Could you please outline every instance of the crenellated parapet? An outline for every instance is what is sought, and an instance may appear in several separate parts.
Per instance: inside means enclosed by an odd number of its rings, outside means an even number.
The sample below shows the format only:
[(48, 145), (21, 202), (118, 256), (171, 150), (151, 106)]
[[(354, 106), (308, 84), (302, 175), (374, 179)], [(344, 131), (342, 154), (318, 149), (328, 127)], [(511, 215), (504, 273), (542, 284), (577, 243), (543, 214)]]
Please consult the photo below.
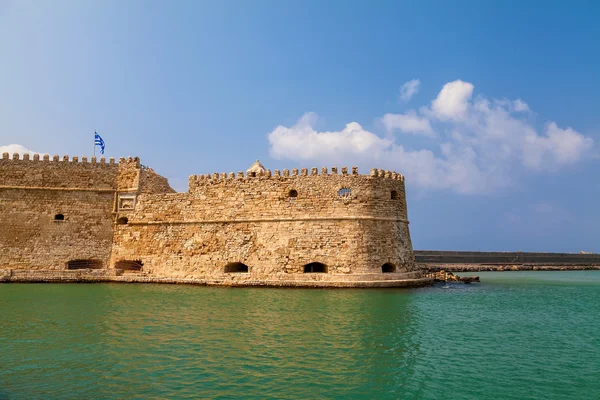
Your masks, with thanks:
[[(51, 157), (47, 154), (40, 155), (36, 153), (32, 156), (28, 153), (21, 154), (19, 153), (13, 153), (12, 156), (6, 151), (2, 155), (1, 161), (19, 161), (50, 162), (65, 162), (77, 164), (79, 163), (83, 164), (106, 165), (116, 165), (115, 158), (111, 157), (108, 160), (104, 157), (94, 157), (81, 156), (83, 157), (64, 155), (62, 156), (58, 155), (54, 155)], [(128, 159), (121, 158), (120, 161), (126, 162), (129, 160), (134, 161), (130, 156)], [(136, 156), (137, 159), (139, 164), (139, 160)]]
[(291, 170), (287, 169), (270, 171), (270, 169), (258, 173), (250, 172), (244, 173), (243, 171), (224, 173), (226, 172), (208, 174), (190, 175), (188, 181), (189, 190), (192, 191), (199, 187), (226, 181), (280, 180), (285, 179), (303, 177), (358, 177), (381, 178), (404, 182), (405, 179), (403, 175), (397, 172), (375, 168), (371, 170), (369, 175), (363, 175), (359, 174), (358, 167), (354, 166), (349, 170), (348, 167), (331, 167), (330, 171), (325, 167), (302, 168), (300, 169), (295, 168)]
[[(405, 183), (403, 175), (392, 171), (373, 169), (370, 174), (360, 174), (357, 167), (308, 168), (276, 170), (265, 169), (257, 173), (234, 172), (193, 175), (189, 177), (188, 200), (197, 205), (192, 214), (201, 219), (209, 219), (219, 216), (229, 219), (249, 219), (260, 217), (276, 218), (282, 215), (292, 218), (323, 217), (335, 217), (352, 218), (360, 215), (372, 217), (388, 217), (406, 219)], [(154, 202), (146, 208), (153, 217), (159, 217), (165, 213), (172, 213), (180, 199), (173, 199), (173, 204), (165, 205), (162, 198), (160, 202)]]
[(141, 165), (139, 157), (128, 157), (126, 158), (122, 157), (118, 159), (119, 164), (125, 164), (136, 167), (136, 168), (140, 168)]
[(39, 188), (67, 190), (108, 190), (151, 193), (162, 192), (173, 192), (166, 179), (157, 174), (151, 168), (143, 168), (138, 157), (119, 158), (117, 162), (114, 158), (78, 156), (38, 154), (18, 153), (11, 154), (4, 152), (0, 161), (0, 167), (1, 187), (34, 189)]
[(48, 154), (38, 154), (38, 153), (31, 155), (28, 153), (13, 153), (12, 156), (7, 152), (3, 152), (0, 161), (4, 162), (5, 161), (11, 162), (16, 161), (45, 162), (49, 163), (58, 162), (77, 164), (108, 165), (125, 164), (132, 165), (138, 168), (141, 166), (139, 157), (119, 157), (118, 164), (113, 156), (107, 159), (103, 156), (99, 157), (94, 156), (90, 157), (85, 156), (79, 157), (80, 156), (58, 155), (53, 155), (52, 157)]

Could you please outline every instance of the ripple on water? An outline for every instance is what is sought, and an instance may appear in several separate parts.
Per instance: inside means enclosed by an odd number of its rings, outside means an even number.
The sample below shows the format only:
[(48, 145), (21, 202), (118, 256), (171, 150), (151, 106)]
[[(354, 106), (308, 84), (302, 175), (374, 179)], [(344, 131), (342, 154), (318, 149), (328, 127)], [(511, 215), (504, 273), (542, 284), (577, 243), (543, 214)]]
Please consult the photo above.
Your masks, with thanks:
[(600, 359), (600, 271), (584, 277), (560, 272), (543, 275), (481, 274), (483, 284), (441, 286), (410, 290), (333, 290), (237, 289), (160, 285), (0, 285), (0, 363), (0, 398), (290, 398), (525, 399), (600, 398), (600, 386), (597, 376)]

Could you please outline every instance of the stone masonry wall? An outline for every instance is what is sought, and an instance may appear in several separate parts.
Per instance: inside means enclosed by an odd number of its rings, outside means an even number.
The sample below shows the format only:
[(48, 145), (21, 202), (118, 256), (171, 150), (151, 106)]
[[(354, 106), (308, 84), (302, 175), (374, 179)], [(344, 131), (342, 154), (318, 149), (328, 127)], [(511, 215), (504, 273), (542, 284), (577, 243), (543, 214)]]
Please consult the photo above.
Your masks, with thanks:
[[(98, 260), (105, 269), (108, 265), (113, 239), (117, 191), (118, 187), (136, 194), (139, 190), (139, 180), (140, 168), (138, 159), (121, 159), (117, 165), (112, 157), (107, 163), (105, 159), (69, 157), (30, 156), (26, 154), (20, 159), (18, 155), (11, 157), (5, 153), (0, 160), (0, 251), (0, 268), (29, 269), (65, 269), (69, 260)], [(63, 218), (57, 219), (58, 214)]]
[(149, 168), (142, 168), (140, 172), (140, 185), (139, 189), (140, 193), (173, 193), (176, 191), (171, 188), (169, 184), (167, 179), (156, 173), (153, 169)]
[[(113, 192), (73, 191), (64, 191), (33, 189), (4, 189), (0, 188), (0, 253), (0, 268), (60, 269), (64, 269), (68, 260), (87, 259), (99, 260), (106, 266), (110, 253), (113, 236), (112, 210), (114, 196)], [(55, 220), (55, 214), (64, 214), (64, 220)]]
[[(407, 219), (404, 179), (400, 174), (372, 169), (370, 175), (359, 175), (357, 168), (301, 170), (190, 176), (188, 193), (175, 193), (166, 179), (140, 164), (139, 158), (110, 159), (25, 156), (3, 154), (0, 165), (0, 269), (8, 272), (8, 281), (77, 279), (139, 281), (171, 280), (212, 284), (258, 284), (303, 285), (309, 281), (315, 285), (336, 286), (391, 286), (416, 284), (422, 276), (415, 266)], [(141, 262), (143, 266), (141, 273), (125, 276), (86, 272), (60, 275), (71, 260), (97, 260), (101, 268), (115, 268), (120, 261)], [(249, 267), (248, 273), (227, 273), (224, 268), (230, 263), (243, 263)], [(304, 273), (304, 265), (317, 262), (326, 265), (326, 273)], [(393, 273), (382, 273), (382, 267), (385, 263), (393, 265)]]
[[(190, 176), (188, 193), (140, 195), (134, 211), (128, 214), (128, 224), (116, 226), (111, 265), (123, 260), (140, 260), (144, 265), (144, 271), (162, 276), (189, 278), (201, 276), (219, 279), (323, 280), (332, 279), (361, 279), (375, 274), (391, 278), (416, 275), (408, 226), (403, 176), (395, 173), (373, 170), (369, 176), (359, 174), (355, 167), (349, 175), (345, 167), (340, 175), (335, 168), (331, 173), (313, 168), (309, 174), (308, 170), (275, 172), (268, 171), (260, 176), (246, 176), (242, 173)], [(242, 262), (250, 267), (249, 274), (226, 274), (223, 267), (232, 262)], [(328, 274), (304, 274), (304, 265), (313, 262), (327, 264)], [(381, 274), (383, 263), (393, 263), (398, 274)]]
[[(109, 258), (113, 233), (112, 215), (118, 167), (113, 158), (107, 163), (104, 158), (98, 160), (73, 157), (31, 157), (27, 154), (20, 160), (18, 156), (10, 158), (6, 152), (0, 161), (0, 249), (0, 268), (53, 269), (64, 269), (68, 260), (87, 259), (99, 260), (105, 266)], [(54, 218), (59, 214), (63, 216), (61, 221)]]
[(21, 160), (18, 153), (9, 158), (9, 153), (3, 153), (0, 163), (0, 185), (5, 188), (9, 187), (54, 188), (68, 189), (72, 188), (83, 189), (114, 189), (118, 170), (118, 166), (112, 157), (107, 163), (104, 157), (97, 159), (93, 157), (89, 160), (83, 156), (80, 163), (77, 156), (69, 160), (69, 156), (60, 157), (56, 155), (51, 158), (47, 155), (40, 157), (38, 155), (31, 157), (26, 153)]

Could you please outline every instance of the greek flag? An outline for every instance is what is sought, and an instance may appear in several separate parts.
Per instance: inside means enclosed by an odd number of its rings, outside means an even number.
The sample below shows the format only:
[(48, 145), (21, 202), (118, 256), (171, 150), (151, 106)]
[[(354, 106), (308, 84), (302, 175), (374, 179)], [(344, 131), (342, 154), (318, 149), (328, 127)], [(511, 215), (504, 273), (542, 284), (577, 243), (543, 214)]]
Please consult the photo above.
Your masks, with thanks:
[(101, 150), (100, 151), (101, 154), (104, 154), (105, 144), (103, 140), (100, 136), (100, 135), (95, 132), (95, 144), (96, 146), (100, 146)]

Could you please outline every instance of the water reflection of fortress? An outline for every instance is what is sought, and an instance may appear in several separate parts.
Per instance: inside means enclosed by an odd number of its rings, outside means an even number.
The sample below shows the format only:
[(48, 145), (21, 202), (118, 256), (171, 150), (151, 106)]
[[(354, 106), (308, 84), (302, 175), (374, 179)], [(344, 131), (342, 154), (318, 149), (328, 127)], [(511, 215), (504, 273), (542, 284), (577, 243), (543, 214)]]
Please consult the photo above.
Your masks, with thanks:
[(142, 166), (137, 158), (114, 160), (39, 156), (10, 157), (6, 152), (0, 161), (0, 207), (3, 217), (0, 221), (0, 280), (67, 280), (162, 281), (234, 285), (316, 286), (410, 286), (429, 283), (415, 266), (407, 219), (404, 177), (398, 173), (373, 169), (369, 175), (358, 175), (358, 168), (295, 170), (266, 170), (257, 160), (247, 172), (190, 176), (188, 193), (176, 193), (165, 179), (149, 168)]

